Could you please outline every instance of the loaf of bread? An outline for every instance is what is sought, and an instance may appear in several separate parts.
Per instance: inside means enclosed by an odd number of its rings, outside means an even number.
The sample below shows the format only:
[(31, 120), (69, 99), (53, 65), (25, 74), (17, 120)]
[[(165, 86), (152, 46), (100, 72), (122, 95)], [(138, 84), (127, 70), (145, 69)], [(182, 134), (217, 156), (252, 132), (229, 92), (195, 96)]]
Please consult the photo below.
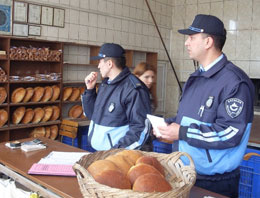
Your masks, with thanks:
[(78, 100), (80, 100), (81, 99), (81, 95), (84, 93), (85, 89), (85, 87), (80, 87), (79, 90), (80, 90), (80, 94)]
[(31, 122), (34, 116), (34, 110), (31, 108), (27, 108), (25, 111), (25, 113), (21, 122), (23, 124), (27, 124)]
[(37, 138), (42, 137), (46, 136), (45, 135), (45, 128), (43, 127), (36, 127), (38, 128), (34, 128), (29, 135), (29, 137)]
[(132, 165), (127, 159), (125, 156), (121, 155), (112, 155), (106, 158), (105, 159), (110, 161), (114, 163), (115, 165), (119, 167), (120, 171), (124, 173), (126, 176), (128, 172)]
[(50, 139), (55, 140), (58, 135), (58, 126), (56, 125), (51, 125), (50, 128)]
[(146, 173), (148, 174), (144, 174), (137, 178), (133, 185), (133, 189), (134, 191), (143, 192), (166, 192), (171, 190), (172, 188), (168, 181), (162, 176), (158, 174), (150, 173)]
[(54, 121), (58, 119), (60, 115), (60, 108), (57, 106), (53, 105), (52, 107), (53, 111), (52, 115), (50, 119), (50, 121)]
[(109, 186), (113, 188), (126, 189), (131, 189), (131, 185), (129, 181), (126, 177), (127, 176), (120, 171), (118, 170), (104, 170), (106, 171), (102, 171), (99, 175), (96, 176), (95, 180), (101, 184), (103, 184)]
[(83, 111), (82, 106), (80, 105), (75, 105), (71, 107), (69, 111), (68, 116), (71, 118), (78, 118), (82, 115)]
[(136, 162), (136, 164), (145, 163), (143, 164), (148, 164), (154, 167), (164, 176), (165, 176), (164, 169), (160, 162), (154, 157), (150, 156), (143, 156), (139, 158), (138, 158)]
[(57, 85), (53, 85), (52, 87), (53, 91), (53, 94), (50, 100), (51, 101), (55, 101), (59, 98), (60, 94), (60, 89)]
[(32, 123), (37, 124), (35, 123), (39, 123), (42, 119), (44, 115), (45, 112), (42, 108), (38, 107), (34, 109), (34, 116), (32, 120)]
[(0, 87), (0, 104), (4, 103), (7, 97), (7, 93), (5, 88), (4, 87)]
[(11, 102), (14, 103), (20, 103), (23, 99), (26, 93), (26, 90), (23, 88), (22, 87), (15, 89), (12, 93), (11, 98)]
[(140, 176), (147, 173), (152, 173), (157, 174), (162, 176), (162, 174), (154, 167), (148, 164), (143, 164), (141, 163), (131, 167), (127, 174), (128, 179), (130, 180), (131, 184), (134, 184), (135, 180)]
[(12, 116), (12, 120), (13, 124), (19, 124), (21, 121), (25, 113), (25, 106), (24, 108), (23, 106), (18, 108), (13, 112)]
[(79, 88), (74, 87), (72, 90), (72, 93), (68, 100), (71, 101), (75, 101), (79, 98), (80, 92)]
[(32, 102), (39, 102), (43, 96), (44, 94), (45, 89), (42, 87), (35, 87), (34, 89), (34, 93), (31, 99)]
[(26, 89), (26, 93), (23, 99), (24, 104), (25, 103), (31, 100), (31, 99), (34, 94), (34, 89), (31, 87), (27, 87)]
[(63, 101), (66, 101), (71, 95), (73, 90), (72, 87), (65, 87), (63, 90)]
[(122, 151), (117, 153), (117, 155), (122, 155), (127, 157), (132, 163), (132, 165), (135, 165), (138, 158), (144, 155), (140, 152), (136, 150), (124, 150)]
[(45, 127), (45, 137), (48, 138), (50, 137), (51, 132), (50, 127), (46, 126), (48, 127)]
[(8, 121), (8, 114), (6, 110), (2, 109), (0, 109), (0, 127), (4, 126), (7, 121)]
[(113, 170), (118, 171), (119, 167), (114, 164), (116, 163), (114, 163), (109, 160), (98, 160), (94, 162), (87, 168), (87, 169), (90, 174), (91, 174), (94, 179), (103, 172), (109, 170)]
[(43, 108), (44, 112), (45, 112), (43, 117), (41, 121), (41, 122), (45, 122), (49, 121), (53, 113), (53, 108), (51, 106), (47, 106)]
[(50, 100), (53, 94), (53, 88), (49, 86), (47, 86), (43, 89), (45, 89), (43, 97), (41, 99), (42, 102), (46, 102)]

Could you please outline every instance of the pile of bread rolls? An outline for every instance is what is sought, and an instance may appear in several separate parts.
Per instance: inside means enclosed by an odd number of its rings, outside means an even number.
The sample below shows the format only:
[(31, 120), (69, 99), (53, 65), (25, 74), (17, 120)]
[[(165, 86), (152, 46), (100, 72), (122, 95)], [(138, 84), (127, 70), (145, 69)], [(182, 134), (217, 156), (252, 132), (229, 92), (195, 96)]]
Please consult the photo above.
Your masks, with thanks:
[(37, 138), (42, 137), (51, 138), (49, 139), (55, 140), (58, 134), (58, 126), (56, 125), (50, 125), (52, 126), (39, 127), (35, 128), (29, 133), (29, 137)]
[(0, 87), (0, 104), (4, 103), (6, 100), (7, 96), (7, 92), (5, 88), (4, 87)]
[(12, 123), (15, 124), (25, 124), (32, 123), (36, 124), (41, 122), (54, 121), (58, 119), (60, 115), (60, 109), (58, 106), (52, 105), (54, 106), (46, 106), (42, 108), (40, 107), (38, 107), (34, 109), (30, 108), (26, 108), (23, 106), (19, 107), (13, 112), (12, 117)]
[(26, 48), (28, 47), (11, 47), (10, 50), (10, 59), (15, 60), (22, 60), (41, 61), (60, 61), (62, 52), (61, 50), (52, 50), (46, 47), (40, 48), (32, 47)]
[(82, 95), (85, 89), (85, 87), (64, 87), (63, 90), (63, 101), (79, 101), (80, 99), (81, 93)]
[(43, 102), (54, 101), (58, 100), (58, 99), (60, 95), (60, 88), (56, 85), (52, 85), (54, 86), (48, 86), (42, 87), (38, 86), (33, 88), (32, 87), (28, 87), (26, 88), (20, 87), (16, 89), (12, 92), (11, 98), (11, 102), (14, 103), (19, 103), (24, 102), (22, 103), (31, 102)]
[(6, 110), (4, 109), (0, 109), (0, 127), (4, 126), (8, 120), (8, 114)]
[(88, 171), (96, 181), (100, 183), (114, 188), (125, 189), (131, 189), (138, 192), (165, 192), (169, 191), (173, 188), (165, 178), (164, 168), (156, 158), (151, 156), (145, 155), (138, 151), (134, 150), (123, 150), (102, 160), (98, 160), (92, 163), (87, 169)]

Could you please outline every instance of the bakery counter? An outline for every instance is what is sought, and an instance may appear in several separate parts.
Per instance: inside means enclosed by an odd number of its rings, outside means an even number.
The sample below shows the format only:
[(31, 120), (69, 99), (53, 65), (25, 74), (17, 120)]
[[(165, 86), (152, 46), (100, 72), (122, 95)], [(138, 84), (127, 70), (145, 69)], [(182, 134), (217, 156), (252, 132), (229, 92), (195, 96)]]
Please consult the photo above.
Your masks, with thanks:
[[(40, 159), (48, 155), (52, 151), (75, 152), (87, 152), (81, 149), (64, 144), (60, 142), (51, 140), (46, 138), (38, 138), (47, 144), (47, 148), (43, 150), (28, 152), (29, 153), (23, 152), (19, 149), (13, 150), (5, 146), (5, 142), (0, 144), (0, 172), (4, 173), (18, 182), (22, 184), (27, 186), (31, 191), (37, 192), (44, 197), (59, 198), (59, 197), (72, 198), (79, 198), (83, 197), (80, 191), (78, 182), (76, 177), (47, 176), (33, 175), (26, 174), (34, 162), (37, 163)], [(209, 196), (213, 197), (224, 198), (224, 196), (193, 186), (191, 190), (190, 197), (193, 198)], [(26, 141), (32, 140), (32, 138), (28, 138), (20, 140), (21, 142)]]

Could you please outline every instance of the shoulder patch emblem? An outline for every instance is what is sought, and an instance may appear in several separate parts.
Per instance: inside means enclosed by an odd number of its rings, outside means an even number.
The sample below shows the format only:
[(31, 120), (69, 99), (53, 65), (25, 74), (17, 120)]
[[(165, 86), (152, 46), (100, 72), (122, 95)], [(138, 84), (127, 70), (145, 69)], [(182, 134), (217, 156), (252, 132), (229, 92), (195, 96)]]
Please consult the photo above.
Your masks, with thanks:
[(225, 101), (225, 106), (227, 113), (231, 118), (235, 118), (236, 117), (240, 114), (243, 108), (244, 104), (245, 103), (241, 100), (237, 98), (230, 98)]

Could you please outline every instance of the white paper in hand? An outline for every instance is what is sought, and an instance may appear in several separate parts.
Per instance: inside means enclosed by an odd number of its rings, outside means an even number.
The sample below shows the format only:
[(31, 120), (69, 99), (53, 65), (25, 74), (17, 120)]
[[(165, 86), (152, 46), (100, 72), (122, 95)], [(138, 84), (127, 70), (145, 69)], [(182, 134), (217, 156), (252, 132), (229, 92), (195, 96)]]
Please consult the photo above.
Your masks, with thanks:
[(157, 127), (160, 126), (167, 126), (166, 122), (165, 122), (164, 118), (148, 114), (147, 113), (147, 117), (150, 121), (152, 125), (154, 130), (155, 130), (156, 134), (156, 136), (161, 136), (161, 134)]

